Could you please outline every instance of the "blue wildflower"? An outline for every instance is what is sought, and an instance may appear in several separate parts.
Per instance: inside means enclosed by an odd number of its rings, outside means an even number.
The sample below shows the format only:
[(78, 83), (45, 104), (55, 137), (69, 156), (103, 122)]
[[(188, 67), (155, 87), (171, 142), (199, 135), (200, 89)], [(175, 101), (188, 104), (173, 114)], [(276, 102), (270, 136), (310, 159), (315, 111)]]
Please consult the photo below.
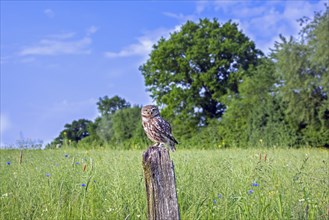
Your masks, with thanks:
[(260, 185), (256, 182), (253, 182), (252, 185), (254, 187), (258, 187)]
[(50, 174), (48, 173), (45, 174), (47, 175), (45, 176), (50, 177)]
[(217, 201), (215, 198), (213, 201), (213, 202), (216, 206)]
[(222, 198), (222, 194), (218, 194), (217, 198), (218, 196), (218, 199), (220, 199)]
[(74, 164), (78, 165), (81, 163), (77, 162)]
[(80, 185), (83, 187), (85, 187), (87, 185), (83, 183), (83, 184)]
[(9, 161), (5, 163), (8, 165), (10, 165), (12, 163)]
[(252, 194), (254, 191), (252, 190), (248, 190), (248, 194)]
[(96, 180), (94, 180), (94, 183), (96, 183)]

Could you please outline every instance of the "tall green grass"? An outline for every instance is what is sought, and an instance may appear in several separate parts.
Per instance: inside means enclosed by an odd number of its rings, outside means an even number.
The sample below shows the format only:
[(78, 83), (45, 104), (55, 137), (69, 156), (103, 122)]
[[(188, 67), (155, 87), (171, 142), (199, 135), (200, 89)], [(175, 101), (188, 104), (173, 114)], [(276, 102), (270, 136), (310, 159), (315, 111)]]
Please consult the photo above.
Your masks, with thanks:
[[(175, 167), (178, 196), (182, 219), (329, 219), (329, 151), (322, 149), (265, 149), (234, 149), (212, 150), (183, 150), (171, 154)], [(0, 150), (1, 157), (0, 166), (0, 219), (12, 219), (147, 219), (146, 197), (142, 166), (142, 151), (85, 150), (61, 149), (58, 150), (39, 150), (23, 151), (23, 159), (21, 165), (19, 161), (20, 152), (15, 150)]]

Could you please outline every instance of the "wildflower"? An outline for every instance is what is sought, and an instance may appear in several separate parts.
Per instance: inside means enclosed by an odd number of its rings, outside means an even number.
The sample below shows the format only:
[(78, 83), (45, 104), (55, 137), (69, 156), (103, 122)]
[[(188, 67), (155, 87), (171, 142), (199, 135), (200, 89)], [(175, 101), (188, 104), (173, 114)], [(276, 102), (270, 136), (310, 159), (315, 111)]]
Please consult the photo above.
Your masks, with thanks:
[(254, 191), (252, 190), (248, 190), (248, 194), (252, 194)]
[(222, 194), (218, 194), (217, 198), (218, 196), (218, 199), (220, 199), (222, 198)]
[(1, 198), (5, 198), (9, 196), (9, 193), (6, 193), (2, 195)]
[(216, 206), (217, 201), (215, 198), (213, 201), (213, 202)]
[(50, 174), (48, 173), (45, 174), (47, 175), (45, 176), (50, 177)]
[(256, 182), (253, 182), (252, 185), (254, 187), (258, 187), (260, 185)]
[(80, 185), (83, 187), (85, 187), (87, 185), (83, 183), (83, 184)]
[(81, 163), (77, 162), (74, 164), (78, 165)]
[(12, 163), (9, 161), (5, 163), (8, 165), (10, 165)]
[(94, 180), (94, 183), (96, 183), (96, 180)]
[(65, 154), (66, 159), (69, 155), (67, 154)]

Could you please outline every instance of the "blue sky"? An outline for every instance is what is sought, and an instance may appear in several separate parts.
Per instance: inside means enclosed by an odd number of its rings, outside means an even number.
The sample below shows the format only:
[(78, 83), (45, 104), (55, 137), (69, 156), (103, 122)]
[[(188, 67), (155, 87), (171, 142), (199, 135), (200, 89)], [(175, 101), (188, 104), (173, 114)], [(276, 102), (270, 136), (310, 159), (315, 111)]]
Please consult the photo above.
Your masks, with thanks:
[(1, 1), (1, 139), (1, 146), (14, 144), (19, 138), (40, 139), (47, 143), (54, 139), (64, 127), (65, 124), (81, 118), (92, 120), (96, 118), (98, 114), (96, 103), (100, 97), (118, 95), (124, 98), (132, 104), (144, 105), (152, 102), (145, 89), (144, 80), (138, 69), (147, 59), (152, 47), (162, 35), (166, 38), (188, 20), (197, 21), (201, 18), (216, 18), (223, 23), (230, 19), (238, 23), (242, 31), (255, 42), (257, 47), (267, 53), (281, 33), (285, 36), (296, 35), (299, 30), (297, 19), (306, 16), (312, 17), (314, 11), (324, 10), (324, 1), (69, 1)]

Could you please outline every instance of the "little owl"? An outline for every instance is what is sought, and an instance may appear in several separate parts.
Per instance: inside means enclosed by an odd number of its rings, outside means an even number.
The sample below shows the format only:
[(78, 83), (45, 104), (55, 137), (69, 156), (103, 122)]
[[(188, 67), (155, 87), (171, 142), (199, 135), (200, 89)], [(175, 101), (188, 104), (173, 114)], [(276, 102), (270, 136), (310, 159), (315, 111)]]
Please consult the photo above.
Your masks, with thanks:
[(178, 143), (173, 136), (171, 132), (171, 128), (170, 124), (161, 117), (159, 111), (158, 107), (153, 105), (146, 105), (141, 109), (142, 123), (143, 127), (146, 134), (149, 139), (156, 143), (155, 147), (156, 146), (160, 146), (164, 144), (169, 146), (172, 151), (175, 151), (175, 144), (179, 144)]

